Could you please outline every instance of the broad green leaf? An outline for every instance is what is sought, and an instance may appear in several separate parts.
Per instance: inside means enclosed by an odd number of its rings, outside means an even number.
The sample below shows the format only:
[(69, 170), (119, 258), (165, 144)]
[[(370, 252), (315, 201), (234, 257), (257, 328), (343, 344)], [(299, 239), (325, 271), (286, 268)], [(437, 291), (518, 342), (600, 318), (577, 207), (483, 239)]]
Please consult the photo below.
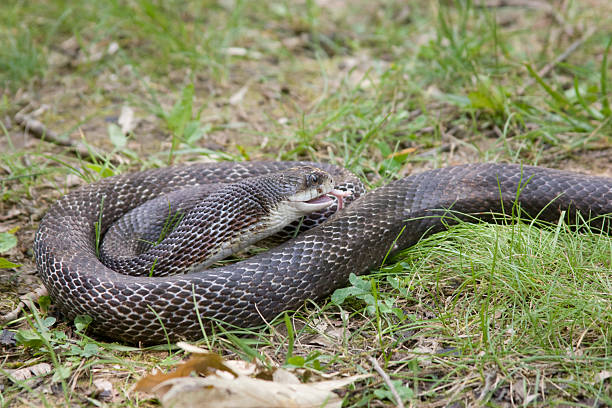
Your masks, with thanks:
[(70, 376), (71, 372), (71, 368), (64, 366), (60, 366), (55, 369), (52, 379), (53, 382), (57, 382), (68, 379)]
[(99, 350), (99, 346), (93, 343), (86, 343), (83, 348), (80, 347), (76, 345), (71, 345), (70, 350), (71, 354), (82, 357), (88, 358), (98, 354)]
[(351, 296), (355, 296), (363, 299), (363, 296), (371, 294), (371, 286), (370, 282), (363, 279), (354, 274), (350, 274), (349, 281), (352, 286), (347, 287), (338, 289), (332, 294), (331, 299), (332, 303), (339, 305), (345, 301), (347, 297)]
[(338, 305), (343, 304), (347, 297), (354, 296), (363, 295), (363, 291), (361, 289), (351, 286), (352, 287), (342, 288), (335, 290), (331, 297), (331, 302)]
[(17, 343), (25, 347), (33, 348), (37, 348), (41, 347), (44, 343), (43, 339), (40, 334), (34, 331), (30, 330), (19, 330), (16, 334), (15, 338)]
[(92, 321), (93, 320), (91, 316), (85, 315), (77, 315), (74, 320), (74, 323), (76, 327), (77, 331), (82, 331), (86, 329)]
[(364, 291), (364, 293), (370, 293), (371, 291), (371, 284), (369, 280), (365, 280), (354, 274), (350, 274), (349, 278), (349, 282), (355, 287), (357, 287)]
[[(414, 396), (414, 392), (412, 388), (408, 386), (403, 385), (401, 380), (392, 380), (393, 387), (394, 387), (402, 401), (412, 398)], [(378, 398), (383, 399), (387, 399), (391, 401), (395, 401), (393, 395), (391, 391), (387, 389), (377, 389), (373, 392)]]
[(92, 343), (88, 343), (83, 347), (83, 351), (82, 356), (87, 358), (98, 354), (99, 350), (99, 348), (97, 344)]
[(305, 362), (305, 359), (301, 356), (293, 356), (288, 359), (287, 358), (287, 363), (291, 365), (299, 367), (303, 367)]
[(0, 258), (0, 269), (9, 269), (16, 268), (21, 266), (21, 264), (17, 264), (10, 261), (5, 258), (1, 257)]
[(51, 299), (50, 296), (44, 295), (46, 296), (41, 296), (37, 301), (42, 311), (45, 312), (48, 310), (51, 303)]
[(42, 322), (44, 327), (48, 328), (52, 326), (56, 323), (56, 318), (51, 316), (47, 316)]
[(17, 238), (12, 234), (7, 232), (3, 232), (1, 233), (0, 234), (0, 253), (5, 252), (11, 249), (17, 245)]
[(103, 178), (114, 176), (115, 174), (109, 167), (91, 163), (86, 163), (85, 166), (90, 169), (98, 173)]

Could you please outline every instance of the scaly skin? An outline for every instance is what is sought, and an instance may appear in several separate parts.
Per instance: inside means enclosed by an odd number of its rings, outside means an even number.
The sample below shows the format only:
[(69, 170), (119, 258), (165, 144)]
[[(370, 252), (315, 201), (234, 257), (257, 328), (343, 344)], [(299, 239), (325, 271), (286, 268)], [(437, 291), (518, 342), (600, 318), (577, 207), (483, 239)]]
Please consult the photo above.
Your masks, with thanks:
[[(151, 278), (121, 275), (104, 266), (95, 256), (95, 228), (103, 196), (103, 230), (124, 213), (147, 200), (180, 187), (224, 179), (237, 180), (249, 175), (278, 170), (297, 163), (220, 163), (167, 168), (105, 179), (66, 195), (52, 206), (40, 225), (34, 245), (38, 270), (55, 303), (69, 319), (81, 313), (93, 317), (92, 328), (106, 336), (128, 342), (158, 343), (166, 341), (166, 332), (171, 340), (201, 338), (203, 334), (197, 316), (199, 312), (206, 328), (211, 320), (244, 327), (260, 324), (263, 318), (272, 319), (283, 311), (297, 309), (308, 299), (318, 299), (347, 284), (350, 273), (364, 274), (380, 264), (390, 249), (395, 252), (414, 244), (423, 237), (440, 230), (457, 218), (474, 220), (473, 214), (482, 219), (491, 220), (491, 212), (511, 214), (516, 204), (527, 214), (543, 221), (557, 222), (564, 210), (568, 221), (576, 221), (576, 210), (586, 219), (612, 213), (612, 179), (535, 167), (500, 164), (479, 164), (448, 167), (410, 176), (369, 192), (319, 226), (272, 250), (238, 263), (193, 274)], [(610, 222), (600, 217), (591, 221), (591, 226), (610, 233)], [(325, 164), (313, 164), (333, 174), (343, 171)]]

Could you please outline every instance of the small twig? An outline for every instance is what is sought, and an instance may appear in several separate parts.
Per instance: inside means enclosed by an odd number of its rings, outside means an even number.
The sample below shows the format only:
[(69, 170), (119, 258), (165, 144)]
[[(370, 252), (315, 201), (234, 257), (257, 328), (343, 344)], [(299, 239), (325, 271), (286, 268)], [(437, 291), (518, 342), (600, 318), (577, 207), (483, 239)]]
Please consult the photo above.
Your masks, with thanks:
[[(586, 42), (595, 32), (595, 28), (591, 27), (585, 33), (581, 38), (577, 40), (570, 44), (564, 52), (559, 55), (552, 61), (547, 64), (537, 72), (539, 77), (544, 77), (548, 75), (554, 68), (558, 64), (566, 59)], [(518, 89), (517, 94), (522, 95), (526, 89), (533, 85), (535, 82), (535, 78), (530, 78), (525, 81), (525, 83)]]
[(44, 286), (40, 286), (28, 293), (20, 297), (20, 301), (15, 309), (3, 315), (0, 315), (0, 323), (3, 324), (17, 319), (23, 308), (25, 306), (34, 299), (37, 299), (48, 294), (47, 290)]
[(57, 133), (49, 129), (41, 122), (30, 115), (19, 112), (15, 116), (15, 121), (31, 135), (39, 139), (61, 146), (66, 147), (71, 151), (85, 159), (98, 152), (90, 147), (88, 147), (83, 143), (61, 138)]
[(404, 405), (397, 391), (390, 378), (378, 363), (376, 359), (370, 356), (369, 359), (377, 373), (381, 376), (386, 384), (390, 390), (396, 402), (398, 408), (404, 408)]
[[(494, 388), (497, 383), (497, 373), (493, 371), (489, 371), (485, 373), (485, 383), (483, 388), (478, 398), (477, 397), (477, 401), (482, 401), (489, 392)], [(495, 380), (495, 382), (492, 381)]]
[(73, 374), (70, 387), (71, 392), (74, 392), (77, 385), (78, 379), (82, 371), (82, 369), (85, 363), (86, 359), (82, 359), (81, 362), (75, 371), (72, 372), (75, 374)]

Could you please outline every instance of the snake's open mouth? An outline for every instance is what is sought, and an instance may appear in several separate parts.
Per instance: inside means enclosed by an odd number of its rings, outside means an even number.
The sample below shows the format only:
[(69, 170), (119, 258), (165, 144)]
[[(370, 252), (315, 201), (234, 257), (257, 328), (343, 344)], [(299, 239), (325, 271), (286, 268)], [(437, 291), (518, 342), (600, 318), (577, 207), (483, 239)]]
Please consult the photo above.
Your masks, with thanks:
[(337, 198), (338, 206), (338, 210), (342, 209), (344, 205), (344, 198), (351, 195), (351, 192), (343, 191), (335, 189), (332, 189), (326, 193), (306, 201), (302, 201), (294, 202), (299, 209), (308, 213), (320, 210), (332, 205), (334, 201), (332, 196)]
[(343, 208), (343, 199), (352, 193), (344, 191), (333, 189), (326, 194), (319, 196), (311, 200), (306, 202), (310, 204), (327, 203), (327, 207), (333, 203), (333, 199), (330, 196), (336, 197), (338, 201), (338, 210)]

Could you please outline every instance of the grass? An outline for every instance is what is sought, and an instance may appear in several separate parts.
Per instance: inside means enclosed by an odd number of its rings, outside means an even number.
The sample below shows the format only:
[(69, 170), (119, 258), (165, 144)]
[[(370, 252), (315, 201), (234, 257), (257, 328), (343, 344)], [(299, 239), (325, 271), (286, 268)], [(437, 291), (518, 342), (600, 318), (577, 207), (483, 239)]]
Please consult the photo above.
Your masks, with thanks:
[[(0, 139), (1, 231), (18, 239), (0, 254), (0, 281), (2, 314), (13, 307), (15, 298), (38, 283), (30, 245), (40, 218), (53, 200), (80, 185), (114, 174), (177, 163), (208, 160), (318, 160), (346, 165), (373, 188), (416, 171), (464, 162), (503, 161), (567, 168), (611, 176), (612, 125), (609, 94), (612, 11), (607, 1), (540, 3), (511, 7), (482, 6), (477, 1), (401, 2), (285, 2), (113, 1), (102, 3), (49, 0), (32, 3), (10, 0), (0, 4)], [(569, 230), (563, 223), (539, 228), (510, 219), (505, 225), (462, 224), (420, 242), (366, 277), (352, 277), (350, 285), (324, 300), (285, 314), (257, 329), (219, 328), (202, 340), (204, 346), (227, 357), (255, 361), (266, 367), (287, 366), (303, 379), (374, 372), (369, 357), (377, 358), (407, 406), (612, 406), (610, 374), (612, 370), (611, 237)], [(139, 376), (154, 367), (168, 369), (184, 355), (170, 344), (144, 349), (103, 342), (87, 336), (87, 321), (64, 322), (48, 310), (48, 298), (2, 327), (17, 334), (17, 344), (4, 344), (0, 370), (7, 377), (15, 369), (47, 362), (56, 373), (39, 373), (36, 380), (0, 382), (1, 406), (110, 405), (152, 406), (156, 403), (129, 390)], [(90, 152), (79, 156), (60, 146), (34, 139), (16, 125), (14, 115), (24, 109), (64, 138), (83, 142)], [(394, 397), (378, 375), (346, 388), (344, 406), (394, 406)], [(139, 123), (126, 135), (117, 121), (123, 106), (131, 106)], [(95, 379), (111, 379), (116, 396), (104, 403), (95, 395)]]

